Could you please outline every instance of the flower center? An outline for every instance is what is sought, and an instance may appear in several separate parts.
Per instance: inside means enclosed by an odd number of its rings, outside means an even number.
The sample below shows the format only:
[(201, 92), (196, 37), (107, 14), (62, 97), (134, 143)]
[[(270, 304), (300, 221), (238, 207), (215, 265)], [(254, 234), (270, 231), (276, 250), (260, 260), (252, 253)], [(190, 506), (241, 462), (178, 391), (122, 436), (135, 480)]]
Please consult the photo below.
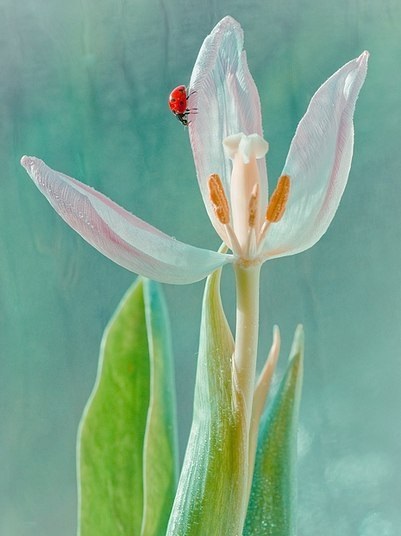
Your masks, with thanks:
[(268, 150), (268, 143), (256, 133), (248, 136), (241, 133), (225, 138), (223, 143), (226, 154), (233, 162), (229, 203), (220, 177), (216, 174), (211, 175), (208, 182), (210, 199), (217, 218), (224, 227), (226, 234), (226, 243), (236, 255), (246, 260), (253, 259), (258, 256), (261, 250), (270, 225), (280, 221), (285, 211), (290, 189), (290, 177), (286, 175), (281, 176), (267, 206), (264, 216), (261, 218), (260, 177), (257, 159), (264, 157)]

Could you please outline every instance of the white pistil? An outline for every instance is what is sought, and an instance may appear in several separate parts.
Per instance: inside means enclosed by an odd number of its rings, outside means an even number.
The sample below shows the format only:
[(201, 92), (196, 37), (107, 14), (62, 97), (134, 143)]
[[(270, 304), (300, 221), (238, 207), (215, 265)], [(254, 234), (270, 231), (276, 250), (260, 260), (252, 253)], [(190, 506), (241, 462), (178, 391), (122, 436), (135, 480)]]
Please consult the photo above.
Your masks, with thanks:
[(247, 257), (249, 248), (249, 229), (254, 227), (259, 220), (260, 208), (260, 199), (258, 193), (260, 186), (260, 179), (257, 159), (264, 157), (268, 149), (268, 143), (258, 135), (254, 134), (247, 136), (242, 133), (224, 138), (223, 144), (226, 154), (233, 162), (233, 167), (231, 179), (231, 201), (232, 223), (234, 231), (239, 243), (242, 256)]

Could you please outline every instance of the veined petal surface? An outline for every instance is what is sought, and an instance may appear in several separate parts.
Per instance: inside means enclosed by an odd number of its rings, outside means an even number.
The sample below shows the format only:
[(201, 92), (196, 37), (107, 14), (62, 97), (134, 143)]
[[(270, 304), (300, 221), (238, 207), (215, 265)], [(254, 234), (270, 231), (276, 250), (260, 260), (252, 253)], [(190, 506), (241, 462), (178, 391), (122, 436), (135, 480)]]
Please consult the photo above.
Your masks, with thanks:
[[(224, 153), (222, 143), (227, 136), (242, 132), (247, 135), (256, 133), (263, 137), (259, 94), (248, 68), (245, 51), (243, 49), (243, 32), (238, 22), (227, 16), (219, 22), (203, 43), (197, 58), (192, 74), (189, 87), (189, 109), (195, 109), (189, 118), (189, 134), (195, 162), (198, 180), (203, 197), (210, 219), (221, 236), (221, 225), (217, 220), (209, 201), (207, 181), (210, 174), (216, 173), (221, 177), (228, 199), (230, 195), (230, 180), (232, 165)], [(267, 176), (265, 160), (261, 159), (258, 163), (262, 184), (261, 199), (265, 200), (267, 193)]]
[(129, 270), (157, 281), (175, 284), (184, 284), (201, 280), (214, 270), (232, 260), (231, 256), (191, 246), (176, 240), (138, 218), (92, 188), (66, 175), (51, 169), (42, 161), (34, 157), (23, 156), (21, 163), (39, 189), (62, 218), (89, 243), (113, 261)]
[(337, 209), (347, 182), (353, 151), (353, 115), (357, 98), (366, 76), (367, 69), (368, 53), (364, 52), (361, 56), (347, 63), (329, 78), (318, 90), (312, 98), (306, 113), (297, 127), (282, 174), (290, 176), (291, 186), (287, 206), (282, 220), (270, 228), (264, 247), (267, 259), (294, 254), (307, 249), (316, 243), (327, 229)]

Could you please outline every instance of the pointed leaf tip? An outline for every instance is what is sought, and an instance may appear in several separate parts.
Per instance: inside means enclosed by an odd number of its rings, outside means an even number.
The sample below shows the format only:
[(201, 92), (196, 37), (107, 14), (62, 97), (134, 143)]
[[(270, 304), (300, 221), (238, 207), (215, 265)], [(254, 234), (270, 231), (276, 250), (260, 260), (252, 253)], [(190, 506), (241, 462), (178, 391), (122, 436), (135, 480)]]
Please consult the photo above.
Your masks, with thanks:
[(299, 352), (303, 355), (304, 347), (304, 332), (303, 325), (299, 324), (296, 328), (293, 341), (290, 352), (289, 358), (290, 362)]
[(302, 366), (303, 360), (303, 326), (297, 326), (286, 372), (271, 406), (267, 408), (264, 414), (259, 435), (254, 475), (244, 532), (244, 536), (295, 536), (296, 502), (296, 450), (298, 418), (303, 372)]

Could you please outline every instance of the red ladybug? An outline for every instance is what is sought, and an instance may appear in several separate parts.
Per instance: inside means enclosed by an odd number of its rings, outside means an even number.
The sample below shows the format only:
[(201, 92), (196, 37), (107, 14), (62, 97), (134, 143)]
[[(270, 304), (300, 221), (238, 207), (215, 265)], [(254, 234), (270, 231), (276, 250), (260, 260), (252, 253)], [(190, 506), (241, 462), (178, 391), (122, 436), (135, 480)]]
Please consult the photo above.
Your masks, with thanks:
[(187, 90), (184, 85), (180, 85), (171, 91), (169, 98), (169, 106), (171, 111), (184, 126), (188, 126), (188, 116), (191, 110), (189, 110), (188, 105), (188, 97)]

